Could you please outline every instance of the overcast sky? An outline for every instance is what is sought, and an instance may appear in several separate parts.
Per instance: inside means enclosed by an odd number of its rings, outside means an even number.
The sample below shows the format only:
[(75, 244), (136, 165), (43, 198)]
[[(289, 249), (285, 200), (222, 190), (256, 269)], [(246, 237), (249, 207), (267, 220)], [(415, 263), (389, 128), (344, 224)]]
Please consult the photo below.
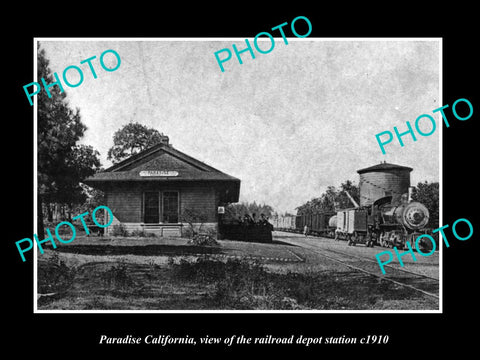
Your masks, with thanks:
[[(106, 41), (53, 40), (43, 38), (40, 42), (50, 62), (50, 69), (61, 77), (64, 68), (74, 64), (84, 69), (84, 82), (74, 89), (64, 85), (70, 105), (80, 109), (82, 121), (88, 128), (81, 142), (92, 146), (100, 152), (102, 165), (108, 168), (107, 151), (113, 144), (113, 133), (129, 122), (138, 122), (166, 134), (175, 148), (241, 180), (240, 201), (255, 201), (273, 206), (279, 212), (294, 212), (296, 207), (320, 194), (330, 185), (338, 186), (348, 178), (358, 183), (357, 170), (385, 161), (413, 168), (411, 182), (439, 181), (439, 155), (440, 123), (436, 113), (437, 131), (429, 137), (418, 136), (416, 143), (406, 135), (403, 149), (396, 141), (386, 146), (386, 155), (382, 154), (374, 135), (397, 126), (400, 131), (407, 130), (405, 121), (415, 122), (417, 117), (443, 105), (439, 96), (440, 40), (364, 40), (288, 39), (288, 46), (277, 37), (274, 50), (266, 55), (257, 53), (253, 60), (247, 52), (242, 54), (243, 64), (239, 64), (235, 57), (224, 64), (225, 72), (221, 72), (214, 55), (215, 51), (237, 44), (239, 50), (245, 47), (244, 38), (225, 40), (184, 41), (180, 39), (141, 41), (137, 39)], [(107, 49), (114, 49), (121, 57), (121, 66), (114, 72), (104, 72), (99, 63), (100, 54)], [(87, 64), (80, 65), (80, 61), (94, 56), (98, 58), (91, 61), (99, 78), (93, 79)], [(116, 63), (113, 55), (108, 53), (104, 58), (109, 67)], [(76, 84), (75, 71), (68, 71), (68, 81)], [(428, 123), (422, 123), (421, 128), (426, 133), (432, 128)], [(268, 50), (269, 43), (259, 45)]]

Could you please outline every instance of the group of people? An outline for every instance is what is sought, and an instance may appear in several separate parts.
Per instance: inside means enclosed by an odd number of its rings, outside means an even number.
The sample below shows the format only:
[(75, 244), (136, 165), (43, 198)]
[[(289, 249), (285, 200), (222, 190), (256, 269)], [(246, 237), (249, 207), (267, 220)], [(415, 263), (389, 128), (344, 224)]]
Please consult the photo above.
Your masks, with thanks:
[(253, 215), (246, 214), (242, 217), (243, 216), (239, 216), (238, 221), (241, 224), (249, 226), (268, 226), (272, 229), (273, 229), (273, 225), (268, 221), (268, 217), (261, 213), (259, 218), (257, 220), (255, 212), (251, 214)]

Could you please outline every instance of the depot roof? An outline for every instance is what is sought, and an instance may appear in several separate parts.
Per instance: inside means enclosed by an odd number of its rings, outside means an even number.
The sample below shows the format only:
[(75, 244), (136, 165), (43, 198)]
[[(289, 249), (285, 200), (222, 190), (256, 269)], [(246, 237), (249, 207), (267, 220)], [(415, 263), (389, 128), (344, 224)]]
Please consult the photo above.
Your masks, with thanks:
[(174, 148), (170, 144), (160, 143), (126, 159), (108, 168), (102, 172), (97, 173), (85, 179), (83, 182), (94, 187), (100, 187), (109, 183), (122, 182), (179, 182), (212, 181), (226, 183), (232, 185), (238, 198), (240, 180), (237, 178), (224, 173)]

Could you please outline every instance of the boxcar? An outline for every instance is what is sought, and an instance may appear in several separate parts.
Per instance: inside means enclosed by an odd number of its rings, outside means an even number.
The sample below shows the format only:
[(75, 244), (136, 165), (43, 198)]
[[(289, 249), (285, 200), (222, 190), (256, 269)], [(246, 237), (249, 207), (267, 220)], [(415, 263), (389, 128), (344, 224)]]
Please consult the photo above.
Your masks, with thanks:
[(309, 234), (320, 236), (327, 236), (335, 230), (329, 226), (329, 221), (331, 217), (335, 215), (335, 212), (318, 212), (316, 213), (311, 213), (302, 215), (298, 215), (296, 219), (296, 228), (298, 232), (303, 232), (305, 225), (307, 225)]
[(348, 241), (348, 245), (354, 245), (357, 243), (366, 243), (368, 246), (372, 245), (369, 237), (368, 236), (368, 213), (367, 209), (361, 209), (358, 208), (354, 209), (348, 209), (337, 211), (337, 228), (335, 232), (335, 239), (345, 239)]

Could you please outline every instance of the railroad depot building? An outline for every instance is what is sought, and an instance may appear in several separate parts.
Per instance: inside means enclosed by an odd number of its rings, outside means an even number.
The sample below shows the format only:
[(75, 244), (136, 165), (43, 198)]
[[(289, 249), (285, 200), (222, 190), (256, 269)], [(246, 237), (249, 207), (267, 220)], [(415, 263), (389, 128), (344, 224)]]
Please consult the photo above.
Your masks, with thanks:
[(203, 231), (209, 229), (218, 230), (219, 208), (239, 201), (240, 180), (216, 169), (177, 150), (169, 144), (168, 137), (165, 136), (161, 143), (147, 149), (111, 167), (84, 180), (87, 185), (102, 190), (105, 194), (105, 205), (111, 209), (114, 217), (111, 225), (105, 229), (105, 235), (111, 234), (115, 225), (123, 224), (126, 230), (130, 232), (136, 230), (148, 233), (154, 233), (159, 236), (183, 236), (188, 227), (188, 223), (184, 215), (191, 212), (202, 215)]

